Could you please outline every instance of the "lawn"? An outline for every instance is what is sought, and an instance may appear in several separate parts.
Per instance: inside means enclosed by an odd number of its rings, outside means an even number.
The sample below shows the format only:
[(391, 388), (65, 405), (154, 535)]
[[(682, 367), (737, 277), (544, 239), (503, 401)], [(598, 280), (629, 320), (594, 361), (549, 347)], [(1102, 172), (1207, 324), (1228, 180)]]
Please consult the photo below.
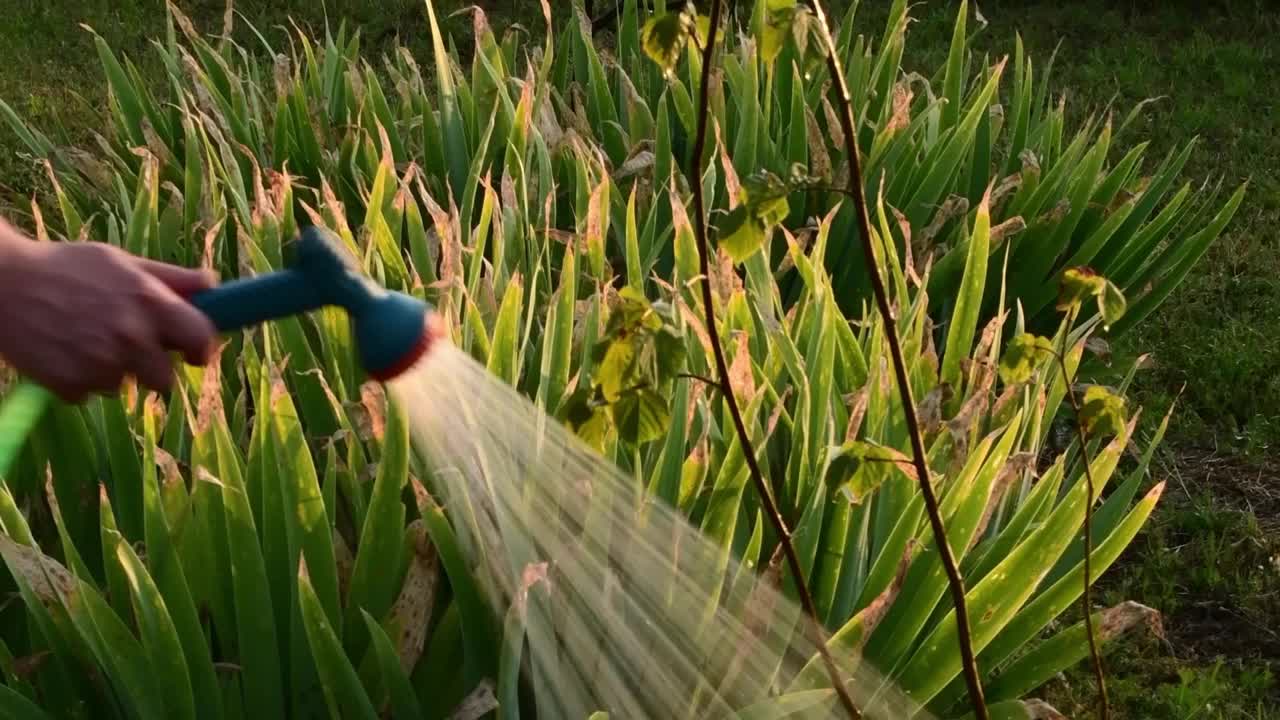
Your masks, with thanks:
[[(1174, 420), (1159, 463), (1171, 489), (1151, 525), (1118, 568), (1103, 579), (1100, 603), (1129, 597), (1163, 611), (1166, 640), (1142, 640), (1107, 658), (1119, 717), (1273, 717), (1280, 707), (1280, 540), (1280, 367), (1280, 260), (1280, 125), (1275, 98), (1280, 95), (1280, 14), (1265, 0), (1184, 4), (1097, 0), (988, 0), (979, 4), (988, 24), (973, 43), (993, 56), (1012, 51), (1015, 30), (1041, 68), (1057, 47), (1053, 86), (1066, 93), (1066, 104), (1077, 119), (1112, 102), (1121, 115), (1143, 99), (1155, 98), (1128, 132), (1152, 141), (1151, 158), (1196, 135), (1201, 139), (1185, 174), (1231, 187), (1249, 177), (1250, 193), (1232, 225), (1189, 279), (1147, 324), (1115, 350), (1119, 356), (1151, 355), (1151, 368), (1139, 375), (1139, 392), (1150, 430), (1177, 397)], [(91, 25), (121, 54), (145, 59), (149, 40), (163, 33), (163, 10), (158, 0), (129, 0), (58, 3), (0, 0), (6, 23), (0, 34), (0, 96), (39, 127), (63, 126), (68, 143), (93, 143), (93, 115), (102, 104), (103, 83), (90, 36), (79, 24)], [(413, 0), (331, 2), (327, 19), (361, 27), (367, 57), (374, 57), (397, 36), (425, 59), (421, 4)], [(18, 152), (18, 139), (0, 130), (0, 210), (21, 224), (29, 222), (30, 197), (46, 187), (42, 171)], [(947, 48), (954, 4), (935, 1), (917, 6), (907, 64), (934, 68)], [(234, 8), (264, 31), (289, 21), (322, 29), (326, 15), (313, 3), (242, 0)], [(1055, 705), (1072, 716), (1084, 716), (1093, 695), (1085, 672), (1077, 671), (1046, 690)], [(536, 1), (492, 0), (484, 4), (496, 26), (515, 18), (536, 29)], [(222, 0), (180, 3), (203, 29), (217, 29), (224, 22)], [(447, 21), (460, 45), (470, 32), (466, 16)], [(873, 9), (864, 17), (871, 35), (882, 27)]]

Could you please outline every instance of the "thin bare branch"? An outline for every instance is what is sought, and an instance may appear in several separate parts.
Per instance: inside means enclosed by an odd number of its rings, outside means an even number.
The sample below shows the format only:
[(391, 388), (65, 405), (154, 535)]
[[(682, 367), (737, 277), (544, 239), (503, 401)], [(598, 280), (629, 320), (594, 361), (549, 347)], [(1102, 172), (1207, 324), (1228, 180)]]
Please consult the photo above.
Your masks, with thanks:
[[(702, 292), (708, 334), (720, 381), (719, 388), (731, 416), (759, 500), (778, 537), (808, 620), (809, 630), (840, 702), (851, 719), (861, 718), (827, 646), (827, 640), (812, 597), (804, 581), (803, 567), (795, 550), (789, 530), (768, 489), (749, 433), (730, 383), (730, 370), (721, 344), (715, 316), (714, 296), (710, 278), (707, 212), (702, 182), (691, 182), (695, 207), (694, 228), (698, 245)], [(712, 0), (709, 18), (708, 41), (702, 49), (703, 54), (697, 125), (693, 152), (691, 178), (702, 178), (702, 164), (705, 153), (710, 107), (711, 74), (715, 57), (716, 37), (723, 7), (723, 0)]]
[(855, 114), (851, 95), (839, 57), (839, 53), (820, 0), (809, 0), (817, 20), (818, 29), (827, 50), (828, 70), (838, 94), (839, 112), (850, 169), (850, 183), (865, 260), (890, 351), (911, 443), (918, 480), (936, 544), (948, 578), (956, 615), (957, 629), (965, 679), (977, 720), (990, 720), (972, 643), (972, 637), (966, 603), (964, 582), (946, 535), (938, 500), (933, 489), (921, 430), (893, 310), (890, 304), (871, 237), (871, 226), (864, 190), (865, 186), (858, 149)]
[(1063, 334), (1062, 349), (1054, 354), (1063, 379), (1066, 394), (1073, 410), (1077, 437), (1081, 450), (1088, 500), (1085, 507), (1085, 516), (1083, 524), (1084, 552), (1083, 570), (1084, 574), (1084, 588), (1081, 602), (1093, 669), (1098, 690), (1099, 716), (1102, 720), (1109, 720), (1109, 701), (1105, 679), (1105, 671), (1097, 644), (1093, 622), (1091, 594), (1092, 583), (1091, 570), (1091, 556), (1093, 549), (1092, 526), (1092, 512), (1094, 501), (1095, 485), (1090, 464), (1081, 408), (1072, 386), (1073, 382), (1065, 362), (1070, 334), (1076, 315), (1074, 308), (1069, 314)]

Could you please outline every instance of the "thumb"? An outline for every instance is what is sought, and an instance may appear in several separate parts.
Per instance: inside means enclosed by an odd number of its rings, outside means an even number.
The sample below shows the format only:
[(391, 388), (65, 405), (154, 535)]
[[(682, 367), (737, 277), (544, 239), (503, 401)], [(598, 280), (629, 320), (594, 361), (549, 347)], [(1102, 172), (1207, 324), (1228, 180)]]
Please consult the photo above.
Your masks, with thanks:
[(197, 293), (214, 287), (217, 283), (217, 276), (211, 271), (207, 270), (191, 269), (144, 258), (138, 258), (139, 265), (142, 270), (158, 280), (179, 296), (188, 297)]

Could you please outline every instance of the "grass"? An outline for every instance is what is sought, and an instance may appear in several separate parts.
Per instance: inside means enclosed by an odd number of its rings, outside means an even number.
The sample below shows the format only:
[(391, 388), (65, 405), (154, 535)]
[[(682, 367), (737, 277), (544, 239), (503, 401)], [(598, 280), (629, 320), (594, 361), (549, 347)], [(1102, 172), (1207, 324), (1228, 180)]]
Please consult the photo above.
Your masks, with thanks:
[[(1280, 459), (1272, 448), (1280, 441), (1280, 346), (1269, 339), (1280, 336), (1280, 126), (1273, 99), (1280, 95), (1280, 43), (1274, 40), (1280, 21), (1267, 2), (1220, 2), (1198, 5), (1090, 0), (1074, 2), (987, 0), (979, 4), (990, 23), (975, 45), (993, 55), (1011, 51), (1015, 28), (1040, 64), (1061, 42), (1053, 86), (1068, 90), (1068, 107), (1081, 116), (1115, 98), (1121, 113), (1147, 97), (1165, 97), (1146, 110), (1131, 132), (1152, 140), (1152, 157), (1196, 134), (1203, 140), (1186, 171), (1190, 177), (1219, 177), (1229, 187), (1246, 177), (1253, 179), (1246, 205), (1204, 262), (1156, 316), (1115, 350), (1121, 354), (1151, 353), (1155, 366), (1139, 376), (1139, 398), (1153, 421), (1181, 394), (1163, 463), (1171, 488), (1146, 534), (1100, 587), (1099, 604), (1130, 596), (1165, 613), (1166, 640), (1131, 643), (1108, 658), (1117, 717), (1260, 718), (1280, 714), (1280, 641), (1271, 628), (1280, 627)], [(0, 95), (41, 128), (61, 122), (71, 143), (93, 142), (88, 119), (103, 100), (101, 76), (89, 36), (77, 23), (88, 23), (124, 55), (146, 58), (147, 43), (163, 31), (163, 13), (157, 0), (69, 4), (0, 0), (6, 30), (0, 30)], [(424, 48), (420, 4), (415, 1), (336, 3), (328, 17), (361, 26), (367, 54), (400, 32), (413, 48)], [(23, 223), (30, 195), (44, 186), (40, 171), (16, 152), (17, 138), (0, 132), (0, 210)], [(917, 8), (909, 65), (934, 66), (947, 47), (954, 4), (934, 1)], [(313, 3), (242, 0), (235, 8), (264, 30), (293, 19), (320, 28), (326, 17)], [(1084, 667), (1046, 688), (1054, 705), (1074, 716), (1086, 715), (1093, 694)], [(483, 3), (498, 24), (516, 14), (527, 27), (538, 28), (536, 4), (504, 1)], [(222, 0), (199, 0), (181, 4), (205, 29), (221, 25)], [(460, 41), (469, 19), (451, 18)]]

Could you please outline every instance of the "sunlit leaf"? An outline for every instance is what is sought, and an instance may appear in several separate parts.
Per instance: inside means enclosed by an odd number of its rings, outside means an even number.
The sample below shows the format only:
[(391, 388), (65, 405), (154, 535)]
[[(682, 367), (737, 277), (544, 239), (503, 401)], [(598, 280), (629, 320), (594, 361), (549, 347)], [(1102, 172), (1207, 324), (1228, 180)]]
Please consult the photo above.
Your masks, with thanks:
[(1011, 340), (1000, 363), (999, 372), (1001, 380), (1007, 385), (1022, 383), (1029, 380), (1038, 364), (1047, 354), (1052, 355), (1055, 351), (1049, 339), (1022, 332)]
[(725, 250), (735, 262), (741, 262), (758, 250), (763, 244), (766, 237), (767, 229), (763, 222), (754, 216), (747, 205), (740, 205), (724, 217), (719, 224), (719, 246)]
[(851, 441), (830, 450), (830, 459), (834, 473), (853, 475), (866, 464), (891, 464), (913, 480), (919, 476), (911, 458), (896, 449), (868, 441)]
[(1079, 308), (1086, 300), (1097, 297), (1103, 293), (1107, 281), (1094, 270), (1086, 267), (1068, 268), (1064, 273), (1061, 281), (1057, 309), (1061, 311), (1066, 311)]
[(1099, 309), (1103, 318), (1103, 322), (1108, 328), (1122, 318), (1127, 309), (1127, 302), (1124, 294), (1113, 282), (1105, 281), (1103, 290), (1098, 297)]
[(791, 34), (795, 19), (800, 11), (797, 0), (767, 0), (765, 4), (765, 20), (760, 39), (760, 52), (766, 63), (772, 64), (781, 52)]
[(1081, 408), (1081, 419), (1087, 433), (1092, 436), (1110, 436), (1118, 434), (1124, 430), (1126, 418), (1126, 400), (1105, 386), (1093, 385), (1086, 390)]
[(663, 13), (650, 18), (643, 27), (641, 41), (645, 53), (668, 74), (673, 71), (695, 27), (694, 19), (688, 8), (680, 11)]

